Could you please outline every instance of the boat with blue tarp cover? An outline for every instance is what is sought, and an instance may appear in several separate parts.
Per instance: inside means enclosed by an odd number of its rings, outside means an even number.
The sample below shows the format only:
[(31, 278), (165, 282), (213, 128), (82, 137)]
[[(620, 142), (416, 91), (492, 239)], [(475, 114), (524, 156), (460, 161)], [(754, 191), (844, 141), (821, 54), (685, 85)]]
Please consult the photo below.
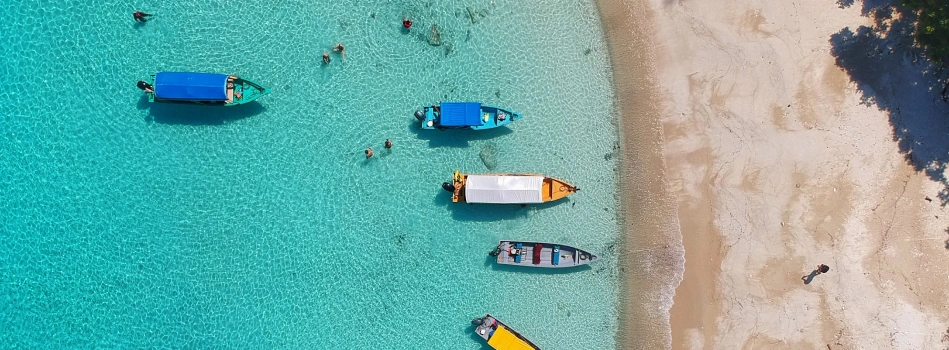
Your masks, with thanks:
[(521, 115), (512, 111), (494, 106), (484, 105), (478, 102), (442, 102), (441, 104), (428, 107), (416, 111), (414, 116), (422, 122), (422, 129), (463, 129), (482, 130), (495, 128), (509, 124), (514, 121), (521, 119)]
[(581, 249), (562, 244), (521, 241), (515, 241), (501, 240), (495, 250), (488, 255), (497, 257), (497, 264), (550, 268), (564, 268), (585, 265), (597, 260), (597, 256)]
[(152, 76), (152, 85), (145, 89), (150, 102), (186, 103), (208, 105), (218, 105), (231, 106), (245, 104), (269, 93), (270, 89), (264, 87), (252, 81), (232, 75), (208, 73), (180, 72), (160, 72)]

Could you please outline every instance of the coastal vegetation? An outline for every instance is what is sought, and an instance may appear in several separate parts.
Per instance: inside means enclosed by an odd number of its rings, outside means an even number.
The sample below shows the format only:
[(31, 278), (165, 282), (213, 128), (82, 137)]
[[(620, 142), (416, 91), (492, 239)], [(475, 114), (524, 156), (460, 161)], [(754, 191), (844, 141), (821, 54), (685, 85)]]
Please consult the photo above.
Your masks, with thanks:
[[(868, 106), (874, 106), (886, 113), (890, 120), (894, 138), (906, 160), (917, 171), (927, 175), (929, 179), (941, 185), (937, 200), (943, 205), (949, 205), (949, 177), (946, 172), (949, 167), (949, 141), (944, 134), (949, 125), (949, 71), (944, 69), (949, 60), (949, 0), (889, 0), (885, 1), (863, 0), (861, 14), (872, 20), (872, 24), (842, 28), (838, 33), (831, 35), (831, 53), (839, 67), (846, 73), (859, 92), (862, 102)], [(857, 4), (856, 0), (842, 0), (837, 3), (842, 9)]]
[(946, 61), (946, 57), (949, 57), (949, 2), (942, 0), (905, 0), (904, 5), (908, 7), (917, 14), (918, 18), (915, 34), (916, 43), (925, 50), (928, 58), (939, 65), (943, 65)]

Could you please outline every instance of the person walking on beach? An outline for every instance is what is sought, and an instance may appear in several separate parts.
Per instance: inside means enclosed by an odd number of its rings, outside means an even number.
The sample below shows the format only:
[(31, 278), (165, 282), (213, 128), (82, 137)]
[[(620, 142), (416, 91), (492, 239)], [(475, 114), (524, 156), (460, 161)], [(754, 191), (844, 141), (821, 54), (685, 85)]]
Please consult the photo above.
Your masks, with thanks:
[(391, 149), (392, 147), (392, 142), (388, 139), (386, 139), (385, 142), (385, 148), (387, 149)]
[(151, 14), (145, 13), (140, 11), (136, 11), (132, 14), (136, 22), (147, 22), (147, 17), (154, 16)]
[(331, 62), (329, 54), (329, 52), (324, 52), (322, 56), (323, 64), (328, 64)]
[(829, 266), (823, 264), (819, 264), (817, 267), (817, 271), (816, 269), (818, 275), (822, 273), (826, 273), (830, 270)]
[(341, 55), (342, 62), (345, 62), (346, 53), (343, 44), (339, 41), (333, 48), (334, 53), (335, 52), (339, 52)]
[(365, 156), (367, 160), (373, 156), (373, 151), (371, 147), (372, 146), (366, 146), (368, 147), (366, 151), (365, 149)]

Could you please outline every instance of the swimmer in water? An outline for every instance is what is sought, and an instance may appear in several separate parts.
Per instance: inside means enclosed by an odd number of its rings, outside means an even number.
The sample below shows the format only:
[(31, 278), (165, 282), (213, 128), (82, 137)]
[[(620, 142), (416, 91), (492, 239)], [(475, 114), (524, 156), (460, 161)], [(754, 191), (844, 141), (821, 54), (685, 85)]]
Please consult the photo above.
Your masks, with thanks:
[(153, 16), (152, 14), (148, 14), (140, 11), (137, 11), (132, 14), (136, 22), (147, 22), (147, 17)]
[(137, 86), (139, 88), (145, 92), (148, 93), (153, 93), (154, 91), (152, 85), (147, 83), (147, 82), (142, 81), (138, 81)]
[(344, 61), (345, 63), (346, 53), (345, 48), (341, 42), (339, 42), (333, 47), (333, 51), (335, 52), (339, 52), (341, 55), (343, 63)]

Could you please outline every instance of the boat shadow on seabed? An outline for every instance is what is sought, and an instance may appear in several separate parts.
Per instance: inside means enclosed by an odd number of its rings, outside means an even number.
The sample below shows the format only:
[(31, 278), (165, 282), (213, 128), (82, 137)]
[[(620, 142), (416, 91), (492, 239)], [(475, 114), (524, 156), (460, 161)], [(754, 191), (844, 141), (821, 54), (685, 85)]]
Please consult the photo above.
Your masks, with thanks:
[(486, 266), (490, 266), (492, 270), (497, 271), (525, 273), (544, 275), (556, 275), (576, 273), (582, 271), (588, 271), (594, 269), (590, 264), (565, 268), (540, 268), (528, 266), (530, 263), (525, 261), (525, 266), (509, 265), (496, 263), (498, 257), (487, 255), (491, 251), (486, 251), (485, 255), (486, 257), (484, 265)]
[(422, 129), (419, 120), (412, 118), (408, 126), (411, 132), (415, 133), (420, 140), (429, 140), (429, 147), (469, 147), (469, 141), (484, 140), (498, 137), (509, 134), (513, 132), (509, 126), (477, 131), (468, 129), (426, 130)]
[(476, 332), (477, 326), (473, 325), (468, 325), (464, 327), (469, 334), (471, 339), (476, 342), (481, 344), (481, 348), (477, 350), (496, 350), (486, 343), (483, 338), (480, 337)]
[(168, 103), (150, 103), (144, 94), (140, 99), (138, 105), (138, 109), (147, 109), (148, 113), (144, 119), (148, 122), (155, 122), (165, 124), (188, 125), (220, 125), (239, 120), (263, 113), (267, 109), (256, 101), (236, 106), (208, 106)]
[(464, 221), (492, 221), (509, 220), (528, 216), (532, 210), (542, 210), (560, 205), (566, 205), (571, 202), (570, 198), (567, 198), (552, 202), (532, 204), (493, 204), (471, 203), (454, 203), (451, 198), (452, 194), (447, 192), (440, 187), (435, 195), (434, 202), (435, 206), (444, 206), (450, 211), (453, 219)]

